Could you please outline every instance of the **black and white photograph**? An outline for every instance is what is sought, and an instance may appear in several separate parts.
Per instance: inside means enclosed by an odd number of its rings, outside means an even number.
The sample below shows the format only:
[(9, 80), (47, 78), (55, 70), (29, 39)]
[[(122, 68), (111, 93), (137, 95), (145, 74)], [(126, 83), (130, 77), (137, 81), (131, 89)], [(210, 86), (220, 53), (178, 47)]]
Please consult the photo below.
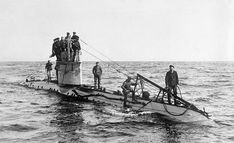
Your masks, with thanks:
[(234, 0), (0, 0), (0, 138), (0, 143), (234, 143)]

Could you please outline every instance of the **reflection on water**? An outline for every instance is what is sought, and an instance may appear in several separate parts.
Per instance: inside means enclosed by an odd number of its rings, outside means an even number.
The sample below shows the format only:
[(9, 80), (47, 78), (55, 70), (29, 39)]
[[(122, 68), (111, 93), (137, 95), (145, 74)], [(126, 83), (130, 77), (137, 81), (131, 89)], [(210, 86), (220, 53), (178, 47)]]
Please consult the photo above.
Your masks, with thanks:
[(81, 127), (82, 128), (83, 123), (83, 119), (81, 115), (81, 114), (83, 108), (81, 103), (81, 105), (75, 102), (69, 101), (71, 100), (64, 98), (66, 97), (61, 97), (61, 98), (58, 103), (52, 104), (51, 108), (54, 110), (53, 118), (50, 121), (50, 126), (55, 127), (57, 132), (59, 142), (67, 142), (80, 141), (80, 136), (76, 132), (77, 129), (78, 131)]

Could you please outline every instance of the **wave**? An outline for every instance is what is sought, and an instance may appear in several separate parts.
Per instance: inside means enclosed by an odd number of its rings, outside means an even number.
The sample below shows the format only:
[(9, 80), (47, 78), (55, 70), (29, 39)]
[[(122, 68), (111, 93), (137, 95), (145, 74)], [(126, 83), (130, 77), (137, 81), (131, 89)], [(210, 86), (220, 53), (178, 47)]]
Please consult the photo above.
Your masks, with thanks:
[(120, 121), (116, 122), (106, 122), (98, 124), (93, 125), (89, 125), (89, 127), (110, 127), (110, 128), (114, 126), (138, 126), (136, 125), (141, 126), (151, 126), (162, 125), (166, 123), (164, 122), (159, 122), (162, 120), (158, 120), (154, 122), (153, 120), (153, 122), (148, 120), (143, 120), (143, 121), (139, 118), (134, 118), (138, 120), (132, 120), (134, 119), (127, 120), (127, 117), (124, 122)]
[(181, 86), (186, 86), (193, 87), (197, 87), (208, 88), (212, 88), (216, 86), (210, 84), (209, 85), (205, 84), (194, 84), (184, 83), (180, 83)]
[(86, 132), (88, 131), (84, 132), (82, 131), (85, 136), (96, 137), (101, 137), (105, 138), (108, 137), (108, 138), (110, 137), (123, 136), (121, 137), (126, 136), (131, 137), (136, 135), (133, 134), (120, 131), (116, 131), (111, 129), (105, 128), (107, 129), (96, 129), (90, 132), (91, 131)]
[(196, 99), (195, 100), (195, 101), (200, 102), (210, 102), (211, 99), (210, 98), (200, 97)]
[(30, 102), (32, 103), (29, 104), (34, 105), (39, 105), (39, 103)]
[(103, 84), (113, 84), (115, 82), (111, 81), (108, 81)]
[(228, 82), (233, 82), (230, 80), (215, 80), (211, 81), (207, 81), (207, 82), (214, 83), (219, 83), (219, 82), (223, 83)]
[(234, 135), (233, 137), (229, 137), (228, 139), (232, 141), (234, 141)]
[(19, 102), (18, 100), (13, 102), (17, 103), (23, 103), (25, 101), (20, 101)]
[(220, 95), (224, 95), (226, 94), (221, 94), (217, 92), (218, 93), (214, 93), (207, 95), (209, 97), (219, 99), (224, 99), (220, 97)]
[(102, 79), (111, 79), (109, 80), (121, 79), (121, 77), (115, 76), (111, 76), (107, 77), (103, 77)]
[(37, 128), (30, 126), (23, 125), (19, 124), (11, 124), (13, 125), (5, 126), (0, 127), (1, 130), (4, 131), (13, 131), (22, 132), (26, 132), (34, 130), (38, 129)]
[(224, 78), (231, 77), (230, 75), (229, 75), (218, 75), (221, 77), (226, 77)]
[(213, 121), (219, 125), (232, 126), (231, 124), (225, 123), (225, 121), (215, 120)]
[(10, 93), (16, 93), (18, 91), (12, 90), (8, 90), (5, 92)]
[(54, 113), (54, 111), (50, 110), (39, 110), (33, 113), (42, 114), (47, 114)]

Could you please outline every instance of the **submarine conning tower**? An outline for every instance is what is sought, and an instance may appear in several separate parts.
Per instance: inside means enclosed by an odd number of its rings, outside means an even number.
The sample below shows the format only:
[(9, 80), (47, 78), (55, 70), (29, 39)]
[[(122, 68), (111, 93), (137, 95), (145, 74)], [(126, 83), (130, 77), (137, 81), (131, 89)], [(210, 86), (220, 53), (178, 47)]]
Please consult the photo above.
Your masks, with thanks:
[(81, 85), (82, 83), (82, 69), (81, 62), (69, 62), (57, 61), (56, 64), (59, 65), (58, 70), (58, 84), (61, 85)]
[[(72, 48), (72, 44), (71, 37), (68, 37), (67, 40), (68, 45), (67, 43), (66, 57), (64, 61), (62, 57), (62, 60), (60, 61), (56, 61), (56, 65), (58, 74), (57, 76), (58, 84), (61, 85), (81, 85), (82, 83), (82, 63), (80, 60), (80, 54), (79, 50), (73, 51)], [(72, 56), (76, 55), (75, 56), (75, 57)], [(75, 51), (75, 55), (74, 53)]]

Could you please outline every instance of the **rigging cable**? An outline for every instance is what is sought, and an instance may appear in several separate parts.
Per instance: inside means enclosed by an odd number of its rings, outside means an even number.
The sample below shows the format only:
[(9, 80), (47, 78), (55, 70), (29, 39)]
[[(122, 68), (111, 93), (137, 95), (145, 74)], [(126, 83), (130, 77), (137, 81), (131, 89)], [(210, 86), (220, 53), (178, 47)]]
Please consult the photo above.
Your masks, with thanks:
[[(190, 106), (188, 108), (187, 107), (185, 111), (179, 114), (174, 114), (168, 111), (166, 104), (163, 104), (164, 108), (166, 111), (168, 113), (173, 116), (182, 116), (183, 115), (189, 110)], [(178, 107), (178, 106), (177, 105), (177, 107)]]
[[(93, 54), (89, 52), (83, 48), (82, 50), (83, 50), (90, 55), (94, 57), (103, 62), (106, 62), (104, 61), (98, 57)], [(107, 64), (118, 72), (123, 74), (124, 75), (128, 77), (128, 74), (125, 73), (119, 70), (107, 63)]]
[[(168, 112), (167, 105), (164, 103), (163, 104), (163, 106), (166, 112), (171, 115), (174, 116), (182, 116), (183, 115), (190, 109), (191, 105), (191, 103), (187, 109), (186, 107), (186, 110), (179, 114), (174, 114), (169, 111)], [(167, 94), (164, 94), (162, 98), (163, 100), (163, 102), (164, 102), (164, 96)], [(176, 107), (178, 107), (177, 105)]]
[[(112, 60), (108, 57), (103, 54), (99, 51), (92, 47), (84, 41), (81, 39), (79, 40), (87, 46), (91, 48), (106, 58), (110, 61), (123, 69), (129, 73), (129, 71), (124, 67), (119, 65), (119, 64)], [(168, 114), (169, 113), (171, 115), (175, 116), (179, 116), (183, 115), (187, 112), (191, 105), (182, 113), (180, 114), (175, 115), (177, 114), (171, 114), (173, 113), (169, 112), (165, 104), (163, 104), (164, 108)], [(104, 61), (93, 54), (84, 49), (83, 50), (92, 56), (98, 59), (103, 62), (104, 62)], [(129, 76), (127, 74), (119, 70), (108, 64), (108, 65), (114, 69), (118, 72), (124, 74), (125, 76)], [(147, 102), (149, 103), (153, 101), (152, 99), (151, 101)], [(181, 96), (181, 92), (179, 88), (180, 94)]]
[(126, 68), (120, 65), (116, 62), (111, 59), (103, 54), (92, 46), (88, 44), (88, 43), (81, 39), (80, 40), (81, 42), (85, 44), (85, 45), (89, 47), (100, 54), (101, 55), (108, 59), (110, 61), (115, 64), (129, 73), (130, 73)]
[(180, 93), (181, 99), (183, 99), (182, 96), (182, 94), (179, 86), (177, 84), (177, 87)]

